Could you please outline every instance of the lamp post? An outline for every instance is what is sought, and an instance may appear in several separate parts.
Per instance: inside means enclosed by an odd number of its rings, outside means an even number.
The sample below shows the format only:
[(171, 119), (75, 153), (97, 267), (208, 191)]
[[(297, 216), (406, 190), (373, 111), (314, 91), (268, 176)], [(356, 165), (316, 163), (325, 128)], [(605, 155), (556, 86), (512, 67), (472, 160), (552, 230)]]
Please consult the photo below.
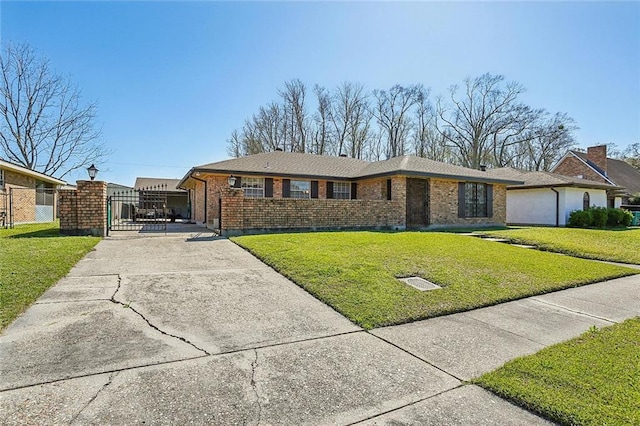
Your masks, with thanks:
[(91, 166), (87, 168), (87, 171), (89, 175), (91, 181), (93, 181), (95, 178), (99, 170), (96, 168), (94, 164), (91, 165)]
[(237, 178), (235, 176), (231, 175), (228, 179), (228, 183), (231, 188), (235, 187), (235, 185)]

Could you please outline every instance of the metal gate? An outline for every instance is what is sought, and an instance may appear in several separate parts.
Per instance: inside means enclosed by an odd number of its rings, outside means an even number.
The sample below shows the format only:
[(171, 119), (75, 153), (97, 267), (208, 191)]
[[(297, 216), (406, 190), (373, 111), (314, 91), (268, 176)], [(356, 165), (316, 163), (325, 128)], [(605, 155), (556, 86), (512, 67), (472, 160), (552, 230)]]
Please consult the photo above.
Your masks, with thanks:
[(166, 231), (167, 221), (174, 219), (174, 213), (167, 209), (167, 187), (165, 185), (145, 188), (115, 191), (107, 197), (107, 234), (110, 231)]

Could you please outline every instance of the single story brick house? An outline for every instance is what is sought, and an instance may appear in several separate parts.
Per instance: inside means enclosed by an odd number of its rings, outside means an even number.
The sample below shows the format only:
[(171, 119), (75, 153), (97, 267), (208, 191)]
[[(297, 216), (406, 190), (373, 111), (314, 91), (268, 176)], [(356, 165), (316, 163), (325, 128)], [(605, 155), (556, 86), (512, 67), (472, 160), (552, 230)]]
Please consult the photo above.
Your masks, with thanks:
[(55, 220), (57, 215), (56, 210), (57, 203), (56, 190), (67, 184), (64, 181), (7, 161), (0, 158), (0, 226), (10, 223), (22, 223), (49, 222)]
[(189, 191), (192, 218), (197, 223), (219, 231), (224, 235), (290, 230), (348, 229), (421, 229), (441, 227), (484, 226), (504, 225), (506, 221), (506, 185), (523, 184), (521, 180), (491, 176), (486, 172), (412, 156), (402, 156), (383, 161), (371, 162), (352, 158), (274, 151), (193, 167), (176, 186)]
[(507, 167), (487, 170), (488, 175), (505, 179), (520, 180), (524, 183), (507, 186), (506, 222), (510, 225), (533, 225), (566, 226), (570, 213), (575, 210), (583, 210), (593, 206), (600, 207), (608, 207), (608, 196), (618, 196), (617, 204), (620, 205), (620, 198), (624, 192), (623, 188), (601, 182), (547, 172), (540, 171), (534, 172), (522, 171)]

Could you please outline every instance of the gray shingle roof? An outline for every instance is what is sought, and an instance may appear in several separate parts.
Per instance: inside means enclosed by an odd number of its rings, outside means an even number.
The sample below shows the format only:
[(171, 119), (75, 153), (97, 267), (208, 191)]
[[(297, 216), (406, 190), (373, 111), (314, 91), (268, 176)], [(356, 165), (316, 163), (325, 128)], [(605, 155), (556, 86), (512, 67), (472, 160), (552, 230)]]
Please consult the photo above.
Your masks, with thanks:
[(153, 178), (141, 177), (137, 177), (134, 187), (136, 190), (145, 189), (160, 190), (161, 187), (167, 188), (163, 191), (170, 192), (184, 192), (184, 190), (178, 189), (177, 186), (180, 181), (179, 179)]
[[(640, 172), (626, 162), (622, 160), (607, 158), (607, 177), (617, 185), (626, 188), (626, 192), (629, 194), (633, 194), (640, 193)], [(586, 162), (596, 170), (600, 170), (592, 163), (588, 159), (586, 153), (574, 151), (570, 151), (574, 154)]]
[(510, 189), (518, 189), (548, 187), (562, 187), (570, 186), (584, 188), (593, 188), (610, 190), (621, 189), (618, 187), (600, 182), (541, 171), (534, 171), (534, 172), (518, 170), (508, 167), (505, 168), (491, 169), (486, 172), (493, 176), (524, 181), (524, 184), (507, 186)]
[(352, 178), (357, 176), (360, 170), (368, 164), (366, 161), (347, 157), (340, 157), (277, 151), (273, 152), (263, 153), (202, 165), (195, 167), (194, 170), (213, 172), (226, 172), (247, 173), (271, 175), (284, 175), (318, 177)]
[(459, 180), (470, 180), (512, 184), (522, 181), (493, 176), (481, 171), (435, 161), (413, 156), (405, 156), (395, 157), (384, 161), (372, 162), (346, 157), (340, 157), (275, 151), (211, 163), (195, 167), (182, 179), (181, 184), (188, 179), (192, 172), (198, 172), (287, 176), (341, 180), (346, 179), (387, 176), (398, 174), (417, 176), (451, 178)]

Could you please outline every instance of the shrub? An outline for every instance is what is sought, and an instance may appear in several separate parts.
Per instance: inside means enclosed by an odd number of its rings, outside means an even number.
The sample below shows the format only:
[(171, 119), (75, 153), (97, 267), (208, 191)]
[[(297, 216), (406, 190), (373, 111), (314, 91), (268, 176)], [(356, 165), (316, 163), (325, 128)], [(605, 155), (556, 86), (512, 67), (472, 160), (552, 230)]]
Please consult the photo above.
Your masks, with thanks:
[(593, 207), (587, 210), (576, 210), (571, 212), (567, 226), (570, 227), (583, 228), (594, 227), (598, 228), (611, 227), (617, 227), (621, 226), (626, 227), (630, 226), (633, 218), (633, 214), (626, 210), (615, 208)]
[(630, 225), (633, 218), (633, 214), (629, 211), (617, 208), (609, 208), (607, 211), (608, 215), (607, 226), (612, 227), (617, 227), (622, 226), (626, 227)]
[(621, 220), (619, 225), (626, 227), (630, 226), (633, 220), (634, 216), (632, 212), (627, 210), (621, 209), (615, 209), (623, 213), (622, 214), (622, 220)]
[(575, 210), (570, 213), (568, 224), (569, 228), (570, 227), (584, 228), (592, 226), (593, 222), (593, 216), (591, 210)]
[(603, 228), (607, 226), (608, 218), (608, 213), (607, 208), (603, 207), (593, 207), (590, 209), (592, 216), (592, 224), (591, 226), (599, 228)]

